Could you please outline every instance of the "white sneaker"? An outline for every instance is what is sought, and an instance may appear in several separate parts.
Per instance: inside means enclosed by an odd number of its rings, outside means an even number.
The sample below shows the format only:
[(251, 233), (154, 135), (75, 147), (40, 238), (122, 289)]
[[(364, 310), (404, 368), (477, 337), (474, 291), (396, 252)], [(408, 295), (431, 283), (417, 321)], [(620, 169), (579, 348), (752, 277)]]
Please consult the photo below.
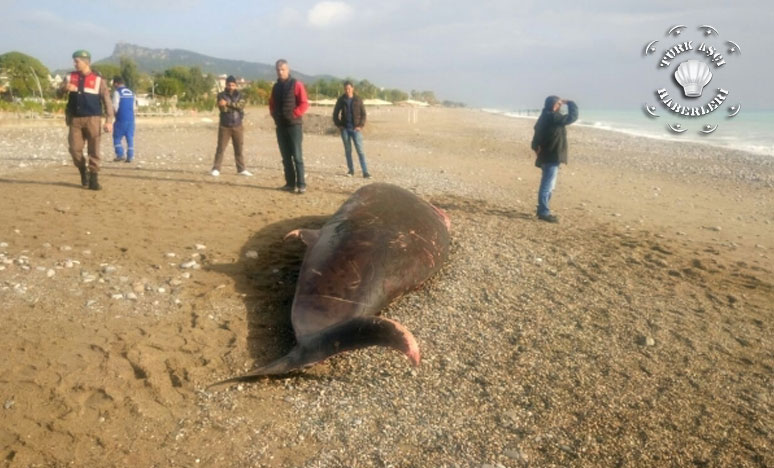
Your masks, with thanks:
[(220, 174), (219, 170), (215, 169), (214, 168), (211, 172), (211, 175), (215, 177), (219, 176)]
[(238, 172), (238, 175), (250, 177), (254, 175), (250, 172), (246, 170), (242, 170), (244, 171)]

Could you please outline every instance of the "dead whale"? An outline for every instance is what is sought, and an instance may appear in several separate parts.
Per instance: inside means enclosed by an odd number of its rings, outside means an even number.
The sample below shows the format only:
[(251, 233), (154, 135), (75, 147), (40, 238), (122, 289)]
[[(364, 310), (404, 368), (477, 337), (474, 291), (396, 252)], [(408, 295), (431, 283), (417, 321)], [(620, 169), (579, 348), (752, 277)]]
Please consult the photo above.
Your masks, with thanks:
[(376, 345), (389, 347), (404, 353), (415, 366), (420, 362), (420, 351), (414, 336), (398, 322), (377, 316), (381, 310), (396, 298), (418, 286), (441, 268), (449, 253), (450, 221), (445, 213), (407, 190), (391, 184), (375, 183), (358, 189), (319, 230), (293, 230), (285, 238), (299, 237), (307, 246), (301, 267), (291, 311), (291, 321), (297, 344), (287, 355), (243, 375), (222, 381), (212, 385), (252, 379), (259, 376), (283, 374), (321, 361), (337, 353)]

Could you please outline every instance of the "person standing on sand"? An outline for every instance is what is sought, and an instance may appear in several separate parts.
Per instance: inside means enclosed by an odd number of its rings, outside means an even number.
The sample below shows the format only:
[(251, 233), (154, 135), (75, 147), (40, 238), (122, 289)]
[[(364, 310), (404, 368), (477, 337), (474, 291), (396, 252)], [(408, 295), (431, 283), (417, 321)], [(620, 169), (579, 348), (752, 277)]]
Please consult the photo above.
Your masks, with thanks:
[(290, 76), (290, 70), (286, 60), (280, 59), (275, 64), (277, 80), (272, 89), (269, 102), (270, 113), (275, 122), (278, 145), (282, 157), (285, 183), (281, 190), (292, 191), (297, 190), (299, 194), (304, 193), (306, 188), (302, 150), (303, 131), (302, 126), (302, 117), (309, 105), (304, 84)]
[(333, 121), (336, 126), (340, 130), (344, 146), (347, 165), (348, 169), (347, 176), (350, 177), (354, 175), (354, 167), (352, 157), (352, 141), (354, 141), (355, 148), (358, 155), (360, 165), (364, 178), (371, 178), (367, 168), (363, 146), (363, 139), (361, 131), (366, 122), (366, 110), (362, 99), (354, 93), (354, 85), (349, 81), (344, 82), (344, 94), (338, 98), (333, 113)]
[(124, 161), (124, 151), (122, 139), (126, 139), (127, 146), (126, 155), (126, 163), (132, 163), (134, 156), (135, 111), (135, 95), (129, 88), (125, 86), (123, 78), (117, 75), (113, 79), (114, 90), (113, 97), (113, 106), (115, 114), (115, 122), (113, 132), (113, 139), (116, 157), (114, 161)]
[[(65, 112), (66, 123), (69, 128), (68, 139), (68, 148), (74, 164), (79, 169), (82, 186), (87, 187), (92, 190), (100, 190), (101, 186), (98, 181), (98, 174), (100, 167), (100, 139), (101, 131), (111, 132), (114, 113), (107, 84), (100, 74), (92, 70), (90, 65), (91, 55), (87, 50), (78, 50), (72, 54), (75, 70), (69, 74), (62, 84), (62, 91), (68, 93), (68, 99)], [(88, 148), (88, 162), (84, 159), (83, 152), (84, 143)], [(104, 124), (100, 128), (100, 123), (104, 105), (106, 116)]]
[(247, 176), (253, 176), (250, 172), (246, 170), (244, 161), (243, 150), (244, 135), (243, 128), (243, 123), (245, 100), (241, 93), (237, 88), (236, 79), (232, 74), (226, 78), (226, 89), (217, 95), (217, 102), (220, 112), (219, 128), (216, 152), (211, 175), (215, 177), (219, 176), (225, 150), (230, 140), (233, 144), (235, 162), (238, 175)]
[[(562, 99), (553, 95), (546, 98), (542, 112), (534, 127), (534, 134), (531, 145), (537, 156), (535, 165), (543, 170), (538, 195), (537, 215), (539, 219), (553, 223), (558, 223), (558, 218), (550, 212), (549, 202), (556, 183), (560, 163), (567, 164), (567, 143), (565, 127), (576, 121), (578, 117), (578, 108), (574, 101)], [(569, 111), (566, 115), (559, 112), (561, 106), (566, 103)]]

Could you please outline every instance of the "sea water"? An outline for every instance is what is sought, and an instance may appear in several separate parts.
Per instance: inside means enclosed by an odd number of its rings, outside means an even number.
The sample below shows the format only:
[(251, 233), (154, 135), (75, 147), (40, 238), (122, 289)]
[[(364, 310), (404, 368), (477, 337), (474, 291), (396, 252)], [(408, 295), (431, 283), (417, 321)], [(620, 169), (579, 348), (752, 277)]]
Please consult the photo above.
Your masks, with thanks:
[[(640, 109), (611, 110), (580, 109), (576, 125), (580, 125), (644, 137), (674, 141), (699, 142), (711, 145), (774, 157), (774, 110), (747, 110), (742, 107), (736, 116), (730, 117), (727, 110), (722, 113), (718, 110), (706, 116), (691, 118), (677, 115), (665, 109), (658, 109), (656, 113), (661, 117), (653, 117), (647, 114), (643, 105)], [(525, 111), (499, 111), (485, 108), (485, 111), (499, 113), (512, 117), (525, 117)], [(687, 130), (681, 133), (677, 133), (670, 129), (669, 124), (673, 127)], [(716, 129), (710, 133), (704, 133), (700, 130), (708, 130), (707, 125)], [(537, 117), (533, 111), (531, 118)], [(565, 107), (561, 112), (567, 112)]]

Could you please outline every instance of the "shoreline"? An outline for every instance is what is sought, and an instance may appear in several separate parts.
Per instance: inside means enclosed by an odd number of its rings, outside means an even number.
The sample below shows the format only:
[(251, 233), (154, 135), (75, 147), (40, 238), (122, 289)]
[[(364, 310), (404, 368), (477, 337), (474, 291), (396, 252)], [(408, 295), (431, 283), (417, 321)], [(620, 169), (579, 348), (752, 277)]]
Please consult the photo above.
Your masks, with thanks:
[[(709, 137), (699, 137), (693, 136), (686, 140), (681, 140), (677, 137), (665, 132), (661, 135), (645, 130), (618, 128), (608, 122), (584, 122), (582, 115), (572, 126), (604, 131), (636, 138), (644, 138), (660, 142), (675, 143), (679, 145), (697, 145), (715, 150), (719, 149), (731, 152), (746, 153), (757, 157), (774, 158), (774, 145), (757, 145), (737, 147), (732, 146), (735, 142), (712, 142)], [(138, 116), (137, 122), (147, 124), (164, 124), (169, 122), (182, 123), (217, 123), (217, 111), (204, 112), (198, 111), (182, 111), (181, 115), (166, 115)], [(31, 118), (8, 112), (0, 112), (0, 128), (12, 128), (58, 126), (64, 127), (64, 115), (56, 115)], [(502, 116), (511, 119), (536, 121), (537, 116), (516, 114), (515, 112), (488, 108), (460, 108), (464, 110)], [(400, 107), (369, 107), (370, 112), (389, 111), (399, 112), (410, 108)], [(320, 115), (327, 115), (328, 107), (324, 106), (311, 106), (309, 113)], [(259, 115), (266, 110), (266, 106), (250, 106), (245, 109)], [(419, 112), (431, 109), (444, 109), (446, 108), (420, 108)], [(708, 138), (707, 142), (695, 138)]]
[[(696, 145), (702, 145), (713, 148), (718, 148), (731, 151), (738, 151), (752, 154), (757, 156), (774, 157), (774, 145), (769, 145), (761, 144), (738, 147), (731, 146), (737, 141), (730, 141), (726, 143), (712, 140), (713, 136), (692, 136), (687, 139), (679, 139), (680, 137), (667, 133), (666, 126), (662, 134), (658, 134), (652, 131), (628, 128), (618, 128), (609, 122), (594, 121), (590, 122), (584, 122), (582, 111), (578, 121), (572, 124), (573, 126), (596, 129), (636, 137), (640, 137), (660, 141), (683, 144)], [(501, 115), (509, 118), (531, 120), (536, 120), (538, 116), (525, 115), (521, 115), (508, 111), (482, 108), (477, 110), (487, 113), (497, 115)], [(705, 138), (707, 141), (700, 140)]]

